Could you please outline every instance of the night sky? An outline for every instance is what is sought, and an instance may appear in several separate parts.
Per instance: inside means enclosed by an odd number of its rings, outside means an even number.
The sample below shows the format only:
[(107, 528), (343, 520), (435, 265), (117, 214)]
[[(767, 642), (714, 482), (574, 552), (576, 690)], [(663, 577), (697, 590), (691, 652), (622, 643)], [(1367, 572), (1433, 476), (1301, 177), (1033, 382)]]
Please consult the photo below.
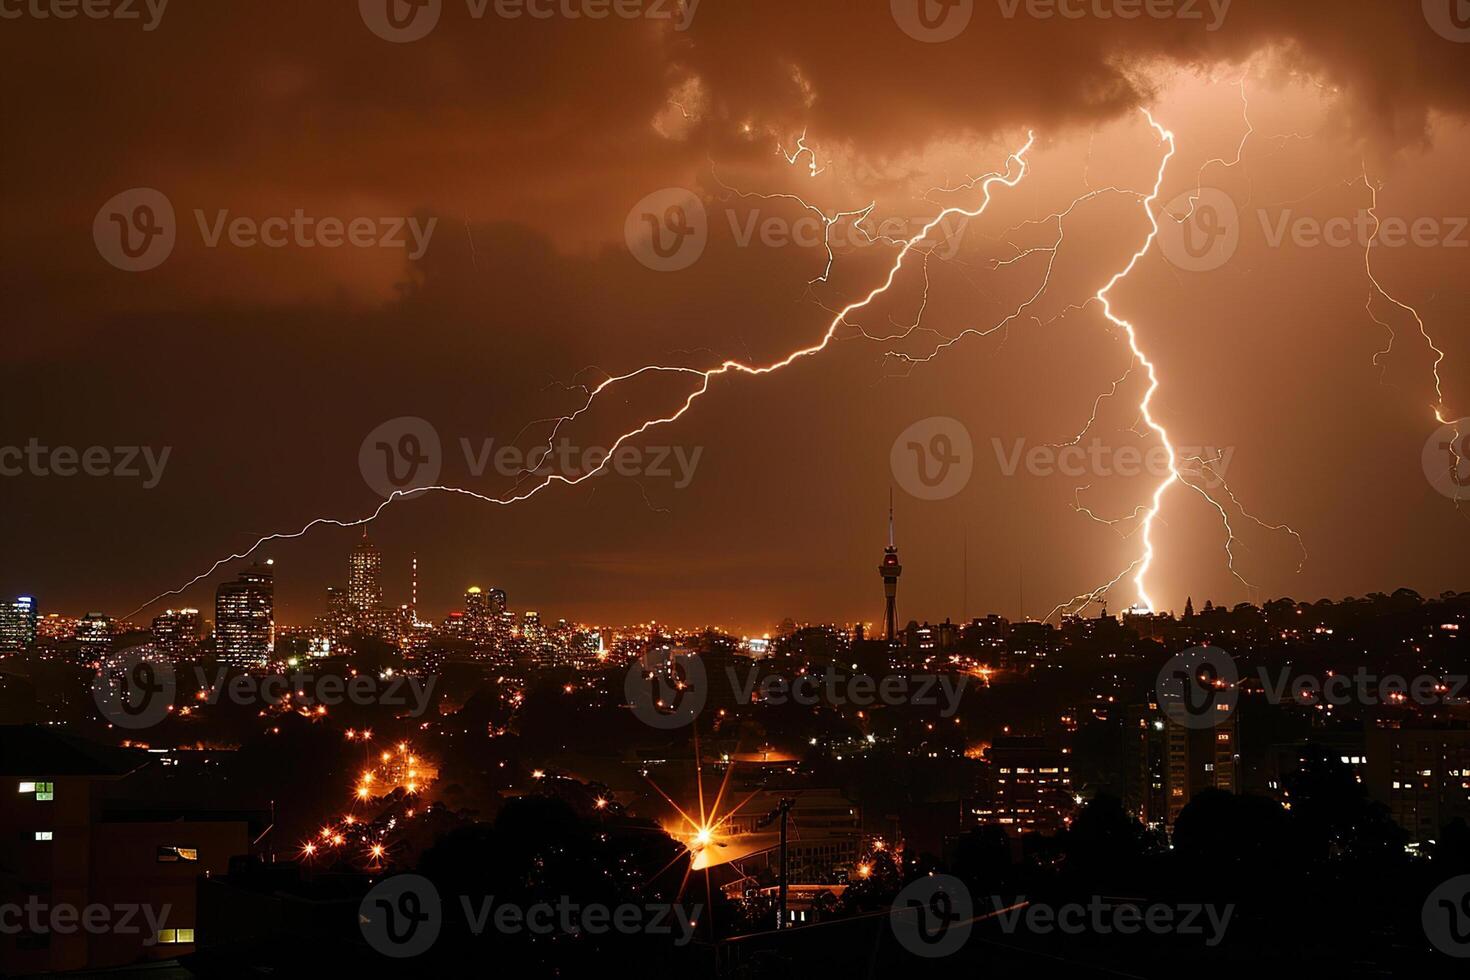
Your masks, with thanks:
[[(1201, 20), (1037, 17), (985, 0), (953, 41), (921, 43), (880, 0), (704, 0), (682, 17), (506, 19), (446, 0), (434, 31), (408, 44), (376, 37), (354, 2), (171, 2), (158, 21), (36, 18), (0, 20), (3, 156), (0, 280), (7, 323), (0, 379), (0, 446), (170, 447), (161, 480), (25, 474), (0, 478), (0, 593), (35, 594), (44, 612), (125, 614), (262, 538), (325, 517), (349, 523), (380, 506), (358, 463), (365, 436), (399, 416), (427, 419), (442, 443), (442, 482), (502, 497), (516, 481), (472, 472), (461, 442), (530, 445), (587, 401), (584, 386), (652, 364), (709, 370), (729, 358), (764, 366), (820, 342), (835, 312), (883, 284), (896, 250), (859, 246), (846, 218), (830, 276), (823, 247), (742, 242), (748, 228), (811, 217), (792, 194), (829, 214), (866, 209), (909, 235), (945, 206), (978, 206), (979, 187), (939, 193), (996, 170), (1035, 133), (1026, 179), (1004, 187), (953, 248), (911, 256), (888, 293), (841, 324), (827, 349), (770, 375), (720, 375), (683, 417), (629, 442), (698, 461), (691, 477), (609, 475), (503, 506), (449, 493), (394, 503), (369, 530), (386, 555), (388, 598), (407, 602), (410, 554), (419, 555), (422, 611), (442, 616), (470, 584), (504, 587), (514, 608), (593, 622), (659, 620), (764, 632), (781, 620), (878, 620), (889, 487), (896, 487), (902, 619), (1023, 612), (1037, 616), (1120, 575), (1142, 552), (1134, 510), (1154, 494), (1153, 476), (1005, 474), (1000, 453), (1072, 440), (1098, 409), (1086, 440), (1146, 450), (1159, 442), (1138, 419), (1148, 374), (1140, 367), (1100, 402), (1129, 366), (1128, 338), (1089, 299), (1131, 260), (1151, 230), (1144, 205), (1166, 149), (1140, 108), (1177, 136), (1156, 210), (1203, 186), (1238, 209), (1239, 247), (1219, 266), (1194, 270), (1158, 243), (1108, 297), (1157, 368), (1154, 413), (1179, 446), (1228, 450), (1235, 569), (1267, 598), (1464, 589), (1470, 518), (1427, 480), (1421, 455), (1438, 422), (1470, 414), (1470, 231), (1466, 231), (1470, 46), (1431, 0), (1235, 0), (1215, 31), (1209, 3)], [(1156, 521), (1149, 591), (1161, 609), (1253, 596), (1229, 570), (1222, 516), (1201, 493), (1176, 485)], [(426, 248), (207, 245), (222, 212), (259, 221), (300, 211), (313, 218), (435, 221)], [(100, 255), (93, 221), (113, 196), (137, 187), (158, 189), (177, 213), (177, 245), (157, 269), (123, 272)], [(258, 552), (276, 560), (279, 622), (301, 624), (319, 612), (362, 529), (325, 527)], [(624, 229), (640, 199), (668, 187), (692, 190), (707, 212), (708, 248), (682, 271), (651, 270), (630, 251)], [(1379, 216), (1430, 222), (1421, 241), (1373, 249), (1373, 271), (1385, 290), (1418, 312), (1443, 357), (1436, 397), (1433, 350), (1410, 313), (1372, 292), (1362, 244), (1275, 243), (1281, 224), (1357, 217), (1372, 201), (1364, 170), (1380, 188)], [(973, 444), (970, 480), (942, 501), (916, 498), (890, 463), (899, 433), (935, 416), (958, 420)], [(591, 448), (684, 405), (700, 378), (666, 370), (609, 388), (562, 433)], [(212, 607), (213, 587), (238, 561), (159, 604)], [(1116, 612), (1138, 599), (1127, 577), (1108, 598)], [(1048, 282), (1045, 291), (1003, 330), (989, 332)]]

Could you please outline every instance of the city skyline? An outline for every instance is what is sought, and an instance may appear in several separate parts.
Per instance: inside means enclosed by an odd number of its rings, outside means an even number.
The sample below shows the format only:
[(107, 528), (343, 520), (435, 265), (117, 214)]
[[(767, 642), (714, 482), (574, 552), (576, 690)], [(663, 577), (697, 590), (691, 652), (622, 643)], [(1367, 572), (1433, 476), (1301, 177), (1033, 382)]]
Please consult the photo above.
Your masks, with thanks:
[[(418, 553), (410, 553), (406, 591), (399, 597), (384, 584), (385, 557), (365, 529), (344, 560), (346, 588), (329, 582), (320, 588), (324, 595), (318, 608), (289, 621), (273, 614), (272, 628), (297, 630), (317, 625), (332, 615), (334, 598), (357, 612), (405, 613), (415, 618), (422, 609), (425, 625), (470, 612), (471, 598), (483, 598), (482, 592), (495, 596), (504, 611), (509, 592), (488, 579), (475, 580), (459, 589), (458, 601), (439, 606), (419, 606)], [(927, 615), (906, 615), (900, 612), (897, 583), (903, 569), (897, 560), (896, 523), (890, 509), (884, 561), (877, 567), (884, 586), (881, 595), (871, 603), (884, 608), (875, 617), (829, 618), (814, 616), (798, 621), (803, 625), (840, 625), (882, 634), (901, 632), (911, 624), (968, 623), (972, 620), (958, 608)], [(655, 617), (596, 620), (582, 618), (532, 603), (520, 605), (530, 614), (555, 611), (555, 619), (581, 626), (611, 628), (657, 623), (675, 632), (713, 628), (744, 636), (772, 636), (796, 609), (773, 613), (765, 624), (756, 626), (726, 622), (675, 622)], [(1066, 615), (1054, 608), (1045, 620), (1026, 614), (1010, 618), (998, 608), (988, 607), (973, 619), (999, 615), (1015, 621), (1058, 624), (1067, 616), (1087, 618), (1110, 613), (1116, 618), (1137, 610), (1112, 605), (1104, 598)], [(234, 571), (221, 572), (219, 586), (212, 590), (217, 608), (222, 591), (259, 573), (269, 576), (272, 612), (280, 609), (275, 600), (275, 559), (239, 561)], [(35, 596), (27, 595), (7, 599), (21, 617), (82, 617), (83, 612), (42, 607)], [(142, 610), (129, 622), (144, 624), (158, 616), (170, 617), (178, 613), (199, 614), (199, 609), (180, 602), (152, 614)], [(1290, 599), (1309, 603), (1356, 599), (1360, 596), (1259, 597), (1239, 601), (1259, 607), (1268, 602)], [(1189, 594), (1181, 611), (1187, 616), (1193, 612), (1195, 595)], [(120, 623), (124, 617), (89, 609), (87, 615), (103, 615)], [(1362, 595), (1387, 594), (1406, 587), (1376, 589)], [(1178, 616), (1181, 610), (1159, 609), (1159, 615)], [(1215, 597), (1201, 594), (1200, 602), (1214, 604)], [(969, 609), (971, 596), (964, 596), (960, 609)], [(968, 555), (960, 578), (968, 578)]]

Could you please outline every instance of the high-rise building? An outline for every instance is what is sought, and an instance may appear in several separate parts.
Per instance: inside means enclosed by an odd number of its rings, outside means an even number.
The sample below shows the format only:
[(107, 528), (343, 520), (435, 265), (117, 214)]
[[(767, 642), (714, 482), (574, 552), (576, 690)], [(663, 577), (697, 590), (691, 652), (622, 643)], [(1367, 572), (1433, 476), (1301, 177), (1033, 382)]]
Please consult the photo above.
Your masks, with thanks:
[(6, 795), (0, 818), (0, 908), (22, 909), (27, 901), (42, 901), (42, 908), (96, 909), (125, 895), (133, 908), (165, 911), (159, 930), (147, 928), (55, 928), (34, 933), (19, 923), (0, 930), (0, 961), (7, 976), (68, 973), (99, 976), (120, 968), (152, 972), (162, 961), (194, 953), (199, 910), (199, 879), (225, 879), (235, 856), (245, 854), (269, 823), (266, 813), (214, 812), (193, 797), (162, 795), (153, 769), (204, 753), (154, 754), (91, 742), (54, 727), (0, 725), (0, 775)]
[(192, 650), (198, 642), (202, 634), (202, 621), (199, 609), (186, 609), (174, 610), (170, 609), (152, 621), (151, 631), (155, 645), (170, 656), (176, 658)]
[(29, 647), (35, 643), (37, 636), (37, 607), (34, 598), (27, 596), (20, 596), (0, 606), (0, 651), (18, 651)]
[(356, 612), (370, 612), (382, 608), (384, 598), (380, 578), (382, 567), (382, 556), (380, 551), (368, 538), (365, 530), (363, 538), (353, 549), (350, 557), (348, 591), (348, 601)]
[(326, 606), (328, 618), (337, 621), (344, 621), (350, 618), (351, 606), (346, 593), (341, 587), (329, 586), (326, 590)]
[(484, 640), (496, 639), (502, 641), (511, 633), (515, 624), (513, 614), (508, 614), (506, 593), (498, 588), (484, 589), (474, 586), (465, 593), (463, 616), (461, 622), (462, 629), (471, 639)]
[(264, 666), (274, 648), (273, 592), (273, 570), (268, 563), (254, 565), (241, 573), (236, 581), (223, 583), (216, 590), (215, 638), (217, 657), (232, 666), (243, 667)]
[(476, 586), (467, 590), (464, 599), (464, 621), (470, 629), (477, 632), (485, 629), (491, 618), (489, 607), (489, 597), (480, 587)]
[(1235, 716), (1209, 728), (1190, 728), (1166, 716), (1165, 723), (1167, 810), (1167, 824), (1172, 827), (1185, 806), (1195, 794), (1204, 789), (1216, 789), (1229, 792), (1238, 791), (1238, 781), (1236, 777), (1238, 754), (1237, 722)]
[(516, 625), (516, 615), (509, 610), (506, 591), (496, 588), (491, 588), (486, 592), (489, 615), (491, 619), (490, 628), (498, 644), (507, 645), (510, 637), (514, 634)]
[(979, 799), (968, 803), (970, 818), (979, 826), (1002, 826), (1013, 834), (1036, 833), (1054, 834), (1062, 829), (1075, 806), (1069, 756), (1060, 749), (1052, 746), (1040, 737), (1005, 737), (996, 739), (987, 756), (994, 767), (994, 784), (989, 799)]
[(538, 642), (544, 637), (539, 611), (529, 610), (522, 613), (520, 619), (520, 636), (528, 642)]
[(113, 636), (113, 622), (111, 617), (99, 612), (91, 612), (82, 617), (77, 624), (74, 638), (90, 650), (99, 650), (105, 652), (111, 644)]
[(63, 616), (53, 613), (38, 619), (36, 628), (38, 639), (53, 641), (69, 641), (75, 639), (79, 622), (76, 618)]
[(1156, 703), (1125, 708), (1124, 731), (1125, 804), (1145, 825), (1172, 828), (1179, 815), (1197, 793), (1207, 789), (1238, 792), (1240, 755), (1238, 717), (1234, 715), (1209, 727), (1189, 727), (1161, 712)]
[(890, 492), (889, 535), (888, 545), (885, 549), (883, 560), (878, 569), (883, 580), (886, 606), (885, 619), (885, 638), (890, 645), (897, 643), (896, 599), (898, 580), (902, 572), (895, 540), (892, 492)]
[(1367, 787), (1374, 798), (1387, 806), (1393, 819), (1408, 832), (1411, 840), (1420, 843), (1438, 839), (1447, 825), (1457, 819), (1470, 820), (1470, 731), (1464, 728), (1390, 729), (1376, 727), (1368, 729), (1366, 744)]
[(1126, 809), (1142, 822), (1152, 827), (1162, 826), (1168, 811), (1167, 803), (1164, 720), (1157, 704), (1150, 703), (1125, 707), (1123, 723), (1124, 743), (1122, 747), (1124, 804)]

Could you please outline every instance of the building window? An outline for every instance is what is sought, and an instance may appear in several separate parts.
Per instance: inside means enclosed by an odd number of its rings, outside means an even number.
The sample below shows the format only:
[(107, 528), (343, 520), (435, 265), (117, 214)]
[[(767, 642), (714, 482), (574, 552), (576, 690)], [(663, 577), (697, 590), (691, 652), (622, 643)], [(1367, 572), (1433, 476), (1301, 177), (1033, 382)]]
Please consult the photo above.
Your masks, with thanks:
[(34, 839), (37, 841), (53, 841), (53, 831), (36, 831)]
[(195, 930), (191, 928), (181, 928), (179, 929), (165, 929), (158, 932), (158, 944), (193, 944), (195, 940)]
[(54, 798), (54, 784), (50, 782), (38, 782), (34, 784), (35, 788), (35, 801), (52, 801)]
[(198, 848), (177, 846), (159, 845), (157, 851), (157, 863), (175, 863), (184, 862), (188, 863), (197, 862), (198, 858)]
[(35, 792), (36, 784), (31, 781), (24, 781), (19, 783), (18, 792), (22, 794), (29, 794)]

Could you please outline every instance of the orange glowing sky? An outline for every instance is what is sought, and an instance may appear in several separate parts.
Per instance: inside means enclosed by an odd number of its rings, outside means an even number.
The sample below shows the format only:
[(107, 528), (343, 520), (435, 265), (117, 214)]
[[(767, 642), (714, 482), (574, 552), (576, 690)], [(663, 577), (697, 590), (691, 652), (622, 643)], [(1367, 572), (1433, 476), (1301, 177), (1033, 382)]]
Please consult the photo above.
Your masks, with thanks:
[[(431, 419), (446, 444), (445, 480), (500, 494), (511, 484), (467, 473), (460, 439), (512, 441), (527, 423), (576, 409), (568, 384), (591, 364), (618, 374), (646, 364), (768, 363), (818, 340), (835, 310), (872, 290), (893, 258), (891, 249), (840, 249), (827, 283), (821, 247), (740, 245), (745, 221), (801, 217), (794, 201), (735, 199), (726, 188), (799, 196), (830, 213), (877, 205), (875, 216), (926, 221), (937, 208), (925, 193), (997, 169), (1034, 132), (1028, 177), (968, 226), (956, 254), (932, 262), (924, 326), (946, 336), (991, 326), (1036, 292), (1046, 256), (1000, 263), (1055, 241), (1055, 223), (1026, 226), (1100, 187), (1148, 191), (1164, 151), (1139, 107), (1176, 133), (1177, 149), (1159, 192), (1166, 206), (1203, 183), (1239, 208), (1239, 247), (1222, 267), (1194, 272), (1155, 249), (1109, 295), (1159, 369), (1155, 411), (1179, 445), (1230, 450), (1229, 484), (1250, 512), (1303, 538), (1240, 521), (1235, 567), (1268, 598), (1461, 588), (1468, 519), (1427, 484), (1419, 456), (1435, 425), (1434, 352), (1400, 312), (1394, 351), (1365, 307), (1370, 291), (1361, 247), (1273, 245), (1275, 222), (1357, 216), (1371, 201), (1362, 173), (1381, 181), (1379, 216), (1436, 221), (1447, 237), (1470, 208), (1462, 161), (1469, 155), (1470, 48), (1435, 34), (1416, 3), (1236, 1), (1219, 32), (1177, 23), (1007, 20), (982, 1), (964, 37), (924, 46), (897, 31), (886, 4), (703, 1), (688, 32), (646, 22), (471, 22), (454, 3), (431, 38), (390, 46), (365, 29), (352, 5), (265, 3), (172, 10), (151, 33), (109, 23), (15, 20), (0, 35), (9, 88), (0, 272), (9, 317), (0, 444), (171, 445), (168, 475), (155, 491), (109, 479), (2, 479), (0, 592), (37, 594), (44, 611), (123, 613), (258, 538), (322, 515), (357, 518), (377, 505), (356, 464), (363, 435), (397, 415)], [(1096, 515), (1127, 516), (1153, 492), (1151, 480), (1003, 474), (996, 447), (1067, 441), (1128, 364), (1126, 341), (1087, 300), (1134, 255), (1149, 227), (1137, 198), (1109, 193), (1071, 213), (1045, 295), (1003, 334), (962, 339), (933, 361), (908, 366), (884, 354), (932, 352), (936, 334), (878, 343), (845, 328), (827, 350), (768, 377), (721, 377), (688, 415), (642, 441), (701, 450), (688, 488), (658, 477), (555, 488), (511, 510), (446, 495), (393, 506), (372, 529), (389, 562), (389, 598), (407, 601), (409, 553), (419, 554), (422, 606), (441, 615), (471, 583), (506, 588), (514, 607), (588, 620), (710, 622), (763, 633), (781, 618), (875, 621), (894, 437), (929, 416), (957, 418), (975, 440), (974, 474), (960, 494), (937, 502), (897, 496), (903, 619), (1005, 613), (1037, 615), (1118, 575), (1139, 555), (1140, 539), (1074, 511), (1077, 495)], [(421, 261), (390, 250), (206, 249), (193, 225), (195, 208), (211, 214), (434, 215), (440, 226)], [(1440, 374), (1450, 418), (1469, 413), (1466, 248), (1447, 242), (1375, 250), (1376, 278), (1420, 313), (1445, 355)], [(1150, 591), (1162, 608), (1248, 597), (1228, 568), (1220, 514), (1187, 489), (1169, 494), (1159, 518)], [(164, 189), (181, 215), (180, 246), (161, 269), (131, 276), (100, 261), (91, 220), (108, 197), (136, 185)], [(633, 203), (664, 186), (692, 188), (710, 209), (710, 243), (700, 262), (677, 274), (644, 269), (623, 242)], [(354, 531), (327, 530), (268, 549), (277, 562), (279, 621), (304, 622), (320, 611), (322, 587), (342, 580)], [(574, 426), (574, 438), (595, 445), (684, 401), (688, 378), (657, 376), (620, 389)], [(912, 269), (860, 321), (867, 333), (888, 337), (915, 318), (925, 281)], [(1093, 433), (1114, 447), (1152, 445), (1136, 435), (1138, 377), (1101, 404)], [(822, 173), (783, 158), (803, 132)], [(174, 601), (208, 608), (214, 579)], [(1242, 80), (1255, 130), (1243, 149)], [(960, 589), (967, 537), (969, 596)]]

